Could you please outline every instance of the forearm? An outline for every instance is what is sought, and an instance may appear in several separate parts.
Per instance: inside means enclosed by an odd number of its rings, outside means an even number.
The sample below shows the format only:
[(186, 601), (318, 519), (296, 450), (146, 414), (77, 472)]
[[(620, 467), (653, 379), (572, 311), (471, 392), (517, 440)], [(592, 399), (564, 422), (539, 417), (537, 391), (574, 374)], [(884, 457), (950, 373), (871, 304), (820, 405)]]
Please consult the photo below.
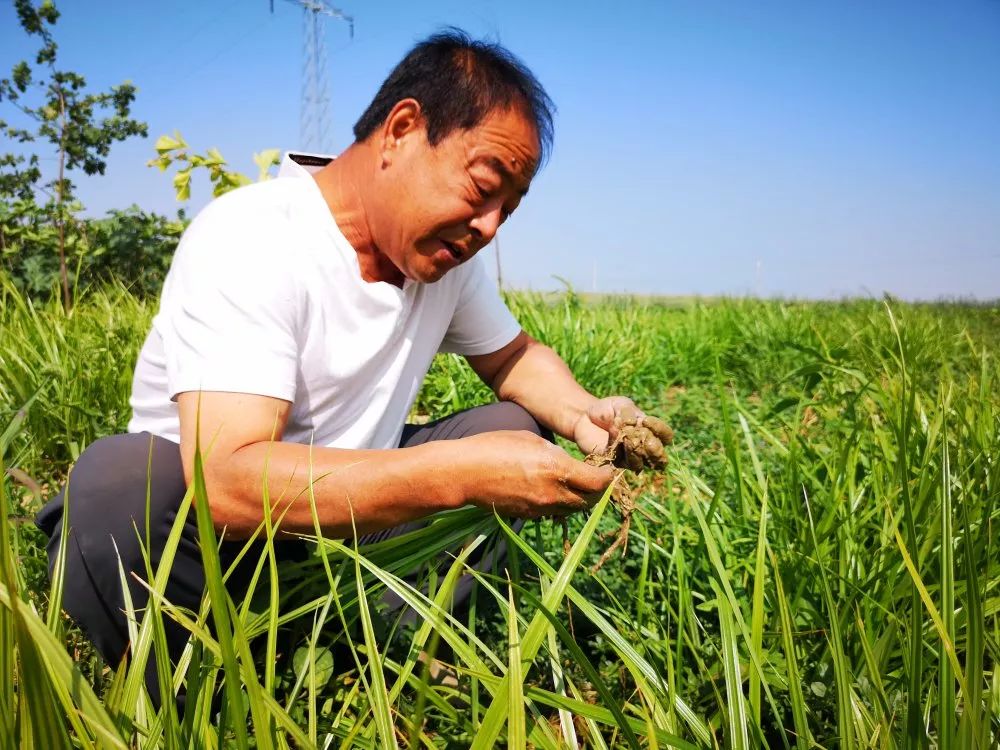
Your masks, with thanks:
[(460, 478), (448, 469), (455, 446), (442, 442), (396, 450), (351, 450), (317, 447), (287, 442), (273, 441), (252, 443), (237, 450), (223, 460), (205, 462), (205, 477), (210, 506), (217, 531), (225, 527), (227, 539), (247, 539), (264, 520), (264, 486), (265, 476), (273, 520), (284, 533), (315, 533), (309, 486), (311, 476), (316, 518), (324, 535), (337, 539), (353, 536), (352, 517), (358, 534), (370, 533), (421, 518), (438, 511), (461, 506), (465, 501)]
[(567, 365), (552, 349), (529, 338), (522, 350), (510, 359), (494, 380), (494, 389), (500, 399), (515, 402), (531, 413), (537, 420), (557, 434), (569, 440), (576, 440), (577, 427), (589, 408), (597, 399), (578, 383)]

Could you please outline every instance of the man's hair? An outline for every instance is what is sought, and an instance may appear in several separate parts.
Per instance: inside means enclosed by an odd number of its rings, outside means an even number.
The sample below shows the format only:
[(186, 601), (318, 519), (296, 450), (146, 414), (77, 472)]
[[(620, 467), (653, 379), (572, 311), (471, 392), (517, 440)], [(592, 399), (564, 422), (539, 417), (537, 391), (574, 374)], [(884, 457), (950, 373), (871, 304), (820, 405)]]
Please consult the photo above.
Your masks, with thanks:
[(447, 28), (418, 43), (391, 72), (366, 110), (354, 126), (356, 141), (365, 141), (385, 121), (394, 106), (403, 99), (412, 98), (419, 102), (426, 125), (428, 141), (432, 146), (457, 129), (471, 129), (481, 123), (486, 116), (498, 110), (521, 106), (534, 125), (540, 145), (542, 164), (546, 159), (552, 147), (554, 104), (532, 72), (508, 50), (499, 44), (472, 39), (468, 34), (458, 28)]

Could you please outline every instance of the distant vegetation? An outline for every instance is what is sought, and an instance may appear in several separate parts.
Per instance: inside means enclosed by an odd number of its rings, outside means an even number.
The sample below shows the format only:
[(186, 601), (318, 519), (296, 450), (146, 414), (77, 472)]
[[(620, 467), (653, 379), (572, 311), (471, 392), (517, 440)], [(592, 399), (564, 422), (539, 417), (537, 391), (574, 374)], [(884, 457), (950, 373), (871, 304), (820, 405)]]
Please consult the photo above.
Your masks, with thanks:
[[(58, 293), (68, 311), (78, 290), (115, 279), (141, 298), (157, 296), (187, 220), (183, 210), (172, 218), (145, 211), (136, 205), (108, 212), (104, 218), (86, 217), (84, 205), (77, 198), (73, 175), (103, 176), (112, 146), (129, 138), (147, 136), (147, 125), (131, 117), (131, 108), (138, 89), (128, 81), (105, 92), (88, 92), (83, 75), (59, 69), (53, 29), (60, 15), (53, 4), (47, 0), (36, 7), (28, 0), (15, 0), (14, 5), (22, 30), (40, 45), (33, 59), (15, 63), (8, 78), (0, 78), (0, 133), (9, 152), (0, 154), (0, 270), (23, 293), (39, 300)], [(173, 182), (178, 201), (188, 200), (193, 172), (206, 172), (215, 196), (250, 182), (250, 178), (232, 170), (216, 148), (196, 154), (178, 133), (158, 138), (149, 165), (164, 170), (175, 167)], [(266, 150), (254, 155), (262, 180), (278, 159), (277, 150)]]

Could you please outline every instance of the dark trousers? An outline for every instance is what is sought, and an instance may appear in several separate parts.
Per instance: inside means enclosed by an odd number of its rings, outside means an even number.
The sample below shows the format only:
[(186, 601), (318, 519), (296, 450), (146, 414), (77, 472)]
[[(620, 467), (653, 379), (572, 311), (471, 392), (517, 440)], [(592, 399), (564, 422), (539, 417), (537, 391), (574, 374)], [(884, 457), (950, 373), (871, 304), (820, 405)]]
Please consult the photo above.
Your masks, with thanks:
[[(186, 489), (178, 444), (146, 433), (117, 435), (98, 440), (84, 451), (70, 473), (66, 487), (40, 511), (35, 522), (49, 536), (48, 551), (50, 575), (59, 547), (65, 499), (69, 495), (69, 529), (65, 565), (63, 607), (111, 666), (117, 666), (129, 644), (119, 562), (124, 570), (134, 609), (144, 609), (148, 599), (145, 589), (132, 573), (146, 581), (146, 568), (139, 541), (146, 538), (148, 492), (149, 563), (155, 572)], [(409, 447), (433, 441), (455, 439), (485, 432), (504, 430), (526, 430), (553, 439), (524, 409), (507, 401), (464, 411), (427, 425), (406, 425), (399, 447)], [(194, 511), (189, 511), (164, 595), (170, 603), (197, 611), (205, 584)], [(259, 554), (247, 554), (227, 582), (228, 591), (242, 596)], [(187, 640), (188, 632), (169, 618), (163, 618), (171, 657), (176, 662)], [(304, 559), (308, 553), (304, 542), (284, 541), (275, 544), (279, 560)], [(381, 540), (421, 527), (423, 520), (364, 536), (361, 543)], [(244, 546), (241, 540), (220, 544), (220, 555), (224, 571)], [(471, 579), (456, 590), (456, 604), (471, 590)], [(480, 562), (492, 566), (504, 552), (499, 546), (491, 558)], [(385, 597), (390, 606), (401, 607), (403, 603), (392, 595)], [(155, 691), (155, 673), (151, 673), (146, 684)]]

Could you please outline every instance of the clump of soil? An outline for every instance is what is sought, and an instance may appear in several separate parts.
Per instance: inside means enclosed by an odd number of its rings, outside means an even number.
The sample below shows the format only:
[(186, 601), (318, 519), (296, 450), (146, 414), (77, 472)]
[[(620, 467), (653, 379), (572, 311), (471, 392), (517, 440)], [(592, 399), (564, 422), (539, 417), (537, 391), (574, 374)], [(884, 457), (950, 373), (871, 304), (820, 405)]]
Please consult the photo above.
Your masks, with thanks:
[[(638, 473), (646, 469), (661, 471), (666, 467), (667, 459), (664, 448), (673, 442), (673, 430), (659, 418), (641, 414), (632, 407), (623, 408), (615, 421), (617, 432), (615, 439), (602, 451), (595, 451), (584, 459), (586, 463), (597, 466), (609, 464)], [(622, 516), (622, 521), (614, 541), (592, 568), (592, 572), (598, 571), (617, 549), (621, 546), (623, 556), (626, 552), (632, 514), (636, 508), (634, 496), (623, 482), (616, 481), (611, 497)], [(569, 550), (568, 528), (563, 520), (564, 549)]]
[(673, 442), (673, 432), (669, 426), (657, 417), (639, 414), (637, 410), (630, 407), (623, 408), (615, 421), (617, 436), (605, 450), (592, 453), (585, 458), (586, 463), (597, 466), (602, 466), (610, 463), (620, 468), (626, 468), (639, 473), (644, 469), (662, 470), (666, 464), (665, 447)]

